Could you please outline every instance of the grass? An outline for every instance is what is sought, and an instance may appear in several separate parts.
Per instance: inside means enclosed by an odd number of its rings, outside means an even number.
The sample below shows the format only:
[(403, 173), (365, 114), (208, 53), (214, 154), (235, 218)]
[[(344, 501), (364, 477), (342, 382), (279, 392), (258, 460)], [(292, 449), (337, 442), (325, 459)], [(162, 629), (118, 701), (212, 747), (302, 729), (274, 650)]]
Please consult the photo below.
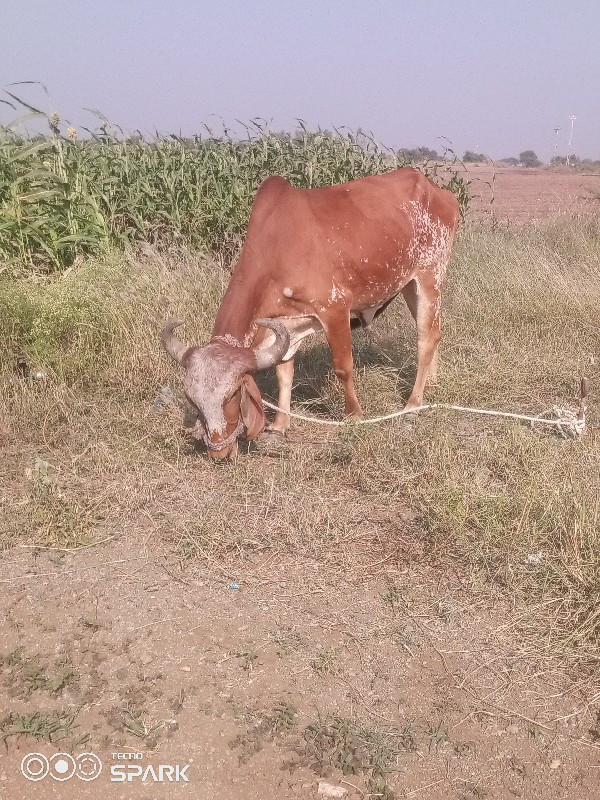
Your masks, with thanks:
[[(432, 412), (415, 421), (328, 431), (302, 423), (294, 425), (288, 449), (273, 457), (252, 450), (235, 461), (215, 468), (182, 433), (180, 411), (171, 405), (155, 411), (152, 405), (162, 385), (179, 388), (181, 375), (162, 352), (156, 333), (164, 317), (185, 317), (184, 337), (191, 342), (206, 340), (229, 275), (229, 261), (182, 250), (110, 251), (105, 258), (83, 260), (67, 271), (44, 277), (29, 275), (5, 283), (0, 294), (0, 434), (6, 447), (0, 476), (17, 502), (0, 524), (2, 546), (24, 543), (69, 547), (137, 529), (141, 508), (156, 535), (169, 539), (182, 556), (218, 560), (225, 555), (272, 548), (335, 559), (340, 568), (354, 569), (353, 542), (371, 540), (373, 548), (395, 548), (405, 557), (454, 560), (467, 581), (505, 592), (538, 609), (530, 629), (548, 648), (578, 662), (596, 663), (600, 623), (600, 514), (597, 415), (600, 285), (600, 237), (597, 219), (577, 218), (527, 225), (519, 230), (464, 227), (455, 248), (445, 306), (440, 382), (432, 400), (533, 413), (576, 401), (580, 374), (590, 378), (589, 431), (580, 441), (566, 441), (517, 423)], [(356, 376), (359, 395), (368, 415), (397, 409), (409, 392), (415, 369), (414, 329), (406, 309), (397, 302), (377, 324), (374, 339), (355, 334)], [(332, 374), (327, 348), (317, 340), (299, 355), (294, 403), (313, 413), (341, 415), (341, 389)], [(259, 378), (266, 396), (274, 397), (273, 375)], [(403, 599), (393, 592), (382, 601), (395, 609)], [(16, 359), (23, 359), (31, 376), (15, 372)]]
[(32, 714), (10, 714), (0, 721), (0, 738), (6, 746), (8, 738), (17, 737), (32, 737), (39, 741), (47, 741), (54, 744), (59, 742), (73, 734), (74, 722), (76, 715), (58, 712), (47, 714), (36, 712)]

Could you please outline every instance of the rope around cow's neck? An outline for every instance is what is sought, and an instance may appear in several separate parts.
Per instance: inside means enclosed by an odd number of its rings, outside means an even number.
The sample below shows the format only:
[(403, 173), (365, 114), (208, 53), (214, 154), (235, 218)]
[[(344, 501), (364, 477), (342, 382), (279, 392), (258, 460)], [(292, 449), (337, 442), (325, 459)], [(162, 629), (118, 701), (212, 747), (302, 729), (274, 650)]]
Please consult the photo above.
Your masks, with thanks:
[[(561, 409), (555, 406), (546, 413), (553, 413), (556, 418), (549, 418), (542, 416), (535, 417), (523, 414), (468, 407), (444, 403), (436, 403), (423, 405), (416, 408), (405, 409), (381, 416), (351, 421), (351, 424), (361, 425), (378, 423), (425, 410), (445, 409), (465, 413), (469, 413), (528, 421), (532, 424), (541, 424), (555, 426), (564, 436), (579, 437), (585, 432), (585, 400), (587, 393), (587, 385), (582, 378), (582, 391), (580, 407), (578, 413), (565, 409)], [(294, 418), (309, 422), (323, 425), (340, 426), (348, 424), (348, 420), (343, 421), (326, 419), (299, 414), (295, 412), (284, 410), (273, 404), (263, 399), (263, 403), (266, 407)]]

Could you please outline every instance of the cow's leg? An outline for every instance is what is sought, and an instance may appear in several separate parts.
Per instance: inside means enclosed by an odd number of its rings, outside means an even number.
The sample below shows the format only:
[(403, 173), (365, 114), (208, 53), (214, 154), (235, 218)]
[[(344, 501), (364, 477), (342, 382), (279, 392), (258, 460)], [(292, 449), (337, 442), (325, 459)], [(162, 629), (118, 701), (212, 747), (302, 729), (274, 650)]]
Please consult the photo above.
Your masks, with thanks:
[[(293, 358), (288, 361), (277, 364), (276, 369), (276, 374), (279, 388), (278, 403), (279, 408), (289, 413), (291, 404), (291, 394), (294, 372), (294, 360)], [(285, 434), (290, 426), (290, 416), (277, 410), (272, 424), (268, 427), (268, 431), (273, 431)]]
[(331, 350), (334, 369), (336, 375), (342, 384), (345, 396), (345, 416), (359, 420), (363, 416), (361, 407), (356, 394), (353, 377), (353, 367), (352, 344), (349, 310), (341, 310), (337, 313), (329, 315), (327, 319), (323, 321), (323, 325), (328, 343)]
[(433, 274), (425, 273), (410, 282), (402, 291), (410, 311), (416, 323), (417, 329), (417, 371), (414, 387), (405, 408), (409, 409), (422, 405), (426, 383), (434, 383), (437, 377), (437, 356), (439, 343), (441, 336), (440, 324), (441, 288), (437, 283)]

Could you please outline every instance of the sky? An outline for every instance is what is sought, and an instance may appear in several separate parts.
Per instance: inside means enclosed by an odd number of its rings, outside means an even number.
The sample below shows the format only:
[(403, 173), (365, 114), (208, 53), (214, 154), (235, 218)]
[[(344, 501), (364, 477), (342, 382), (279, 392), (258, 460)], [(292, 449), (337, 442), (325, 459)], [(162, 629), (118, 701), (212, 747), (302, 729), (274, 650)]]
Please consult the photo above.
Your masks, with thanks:
[[(460, 157), (467, 148), (499, 160), (532, 148), (543, 161), (552, 158), (558, 125), (558, 155), (566, 154), (572, 115), (576, 115), (571, 151), (582, 157), (600, 158), (600, 1), (594, 0), (295, 0), (66, 0), (0, 0), (0, 86), (49, 111), (57, 111), (76, 126), (95, 127), (95, 119), (85, 108), (97, 108), (126, 131), (200, 133), (203, 123), (218, 127), (220, 117), (230, 125), (258, 117), (268, 120), (272, 130), (293, 130), (299, 117), (311, 128), (362, 127), (382, 143), (395, 148), (425, 145), (441, 152), (447, 139)], [(16, 112), (0, 103), (0, 122), (11, 122)], [(50, 96), (37, 86), (8, 86), (22, 80), (44, 82)]]

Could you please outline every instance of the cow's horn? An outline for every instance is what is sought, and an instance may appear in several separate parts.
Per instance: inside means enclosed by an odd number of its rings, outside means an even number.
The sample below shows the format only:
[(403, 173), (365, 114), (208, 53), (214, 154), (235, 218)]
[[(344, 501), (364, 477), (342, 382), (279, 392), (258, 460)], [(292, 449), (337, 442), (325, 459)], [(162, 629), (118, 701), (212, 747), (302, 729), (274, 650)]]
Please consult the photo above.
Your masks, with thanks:
[(283, 323), (270, 318), (256, 319), (257, 324), (271, 329), (275, 334), (275, 342), (267, 348), (259, 350), (254, 350), (258, 370), (265, 369), (279, 363), (289, 348), (290, 342), (289, 332)]
[(161, 338), (167, 352), (171, 355), (173, 359), (180, 363), (185, 352), (189, 347), (176, 338), (173, 333), (174, 329), (184, 324), (184, 320), (174, 319), (169, 319), (164, 325), (161, 332)]

